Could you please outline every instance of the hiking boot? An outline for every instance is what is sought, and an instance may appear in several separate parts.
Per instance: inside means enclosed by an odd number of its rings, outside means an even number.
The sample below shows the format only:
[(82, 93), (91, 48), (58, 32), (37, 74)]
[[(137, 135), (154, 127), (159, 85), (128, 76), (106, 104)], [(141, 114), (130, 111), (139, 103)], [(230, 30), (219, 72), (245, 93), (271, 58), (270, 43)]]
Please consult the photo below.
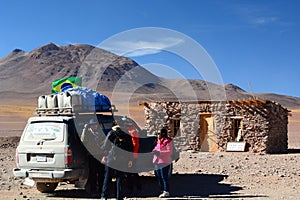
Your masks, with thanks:
[(168, 197), (170, 196), (169, 192), (165, 191), (163, 191), (162, 194), (159, 195), (159, 198), (163, 198)]

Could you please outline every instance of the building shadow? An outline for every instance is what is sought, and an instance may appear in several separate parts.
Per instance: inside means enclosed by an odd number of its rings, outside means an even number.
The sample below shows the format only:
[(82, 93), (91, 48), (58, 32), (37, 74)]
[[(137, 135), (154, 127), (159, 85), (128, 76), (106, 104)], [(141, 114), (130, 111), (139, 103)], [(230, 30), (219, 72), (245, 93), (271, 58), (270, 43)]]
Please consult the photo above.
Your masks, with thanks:
[[(212, 197), (217, 199), (218, 198), (228, 199), (241, 198), (266, 197), (261, 195), (245, 195), (235, 192), (243, 190), (243, 187), (234, 186), (224, 183), (220, 183), (227, 176), (218, 174), (173, 174), (170, 180), (170, 188), (171, 198), (182, 199), (190, 198), (194, 199), (201, 198), (208, 198)], [(131, 198), (157, 197), (160, 192), (158, 188), (156, 177), (150, 176), (140, 176), (139, 180), (141, 188), (133, 187), (133, 190), (129, 190), (126, 186), (134, 186), (134, 182), (125, 182), (124, 192), (126, 197)], [(60, 197), (67, 198), (91, 198), (84, 190), (75, 189), (69, 190), (61, 190), (57, 189), (54, 193), (46, 195), (50, 198), (53, 197), (53, 199)], [(113, 192), (109, 197), (114, 197)]]
[(296, 149), (292, 148), (294, 149), (288, 149), (288, 152), (286, 153), (291, 154), (299, 154), (300, 153), (300, 149)]

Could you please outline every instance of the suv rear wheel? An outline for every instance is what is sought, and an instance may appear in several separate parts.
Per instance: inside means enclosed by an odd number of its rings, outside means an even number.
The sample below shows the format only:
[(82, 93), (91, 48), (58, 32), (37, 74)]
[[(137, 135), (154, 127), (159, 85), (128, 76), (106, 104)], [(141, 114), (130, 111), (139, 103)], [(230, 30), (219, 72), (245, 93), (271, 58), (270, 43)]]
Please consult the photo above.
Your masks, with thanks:
[(37, 190), (43, 193), (49, 193), (53, 192), (56, 188), (58, 184), (57, 182), (52, 183), (42, 182), (37, 182), (36, 184)]

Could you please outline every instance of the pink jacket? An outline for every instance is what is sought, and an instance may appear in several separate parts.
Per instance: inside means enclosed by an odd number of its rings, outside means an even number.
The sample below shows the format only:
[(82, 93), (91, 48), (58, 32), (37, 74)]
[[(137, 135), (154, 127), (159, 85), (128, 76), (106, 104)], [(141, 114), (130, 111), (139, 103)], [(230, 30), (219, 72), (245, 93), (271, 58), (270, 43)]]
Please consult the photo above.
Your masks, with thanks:
[(173, 152), (172, 145), (172, 140), (168, 138), (164, 138), (162, 141), (158, 140), (156, 145), (153, 150), (155, 151), (159, 151), (160, 152), (158, 156), (158, 154), (154, 154), (153, 157), (153, 163), (156, 164), (160, 164), (165, 163), (169, 164), (171, 163), (171, 159), (170, 156), (171, 156)]

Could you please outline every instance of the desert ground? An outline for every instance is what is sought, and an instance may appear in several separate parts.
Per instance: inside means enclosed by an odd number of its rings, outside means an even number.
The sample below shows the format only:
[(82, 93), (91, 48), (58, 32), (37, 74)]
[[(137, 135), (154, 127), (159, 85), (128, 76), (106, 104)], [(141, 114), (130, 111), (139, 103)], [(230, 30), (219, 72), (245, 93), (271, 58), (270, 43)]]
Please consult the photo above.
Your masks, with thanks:
[[(289, 131), (288, 135), (289, 139), (289, 153), (285, 154), (253, 154), (245, 152), (220, 152), (216, 153), (200, 152), (181, 152), (181, 156), (178, 162), (174, 163), (174, 167), (173, 174), (171, 178), (171, 199), (293, 199), (300, 199), (300, 109), (296, 109), (291, 112), (288, 127)], [(1, 138), (0, 143), (0, 193), (1, 199), (38, 199), (42, 200), (47, 199), (92, 199), (82, 190), (74, 188), (71, 184), (61, 183), (53, 194), (43, 194), (37, 191), (36, 188), (25, 185), (23, 179), (15, 178), (12, 173), (12, 170), (15, 165), (15, 149), (18, 143), (19, 137), (28, 117), (34, 112), (34, 106), (29, 104), (20, 105), (3, 103), (0, 108), (0, 134)], [(156, 180), (152, 171), (141, 174), (140, 178), (143, 184), (141, 190), (132, 195), (128, 195), (128, 199), (157, 199), (158, 192)], [(135, 119), (140, 125), (144, 124), (140, 115), (142, 109), (137, 107), (130, 110), (130, 116)]]

